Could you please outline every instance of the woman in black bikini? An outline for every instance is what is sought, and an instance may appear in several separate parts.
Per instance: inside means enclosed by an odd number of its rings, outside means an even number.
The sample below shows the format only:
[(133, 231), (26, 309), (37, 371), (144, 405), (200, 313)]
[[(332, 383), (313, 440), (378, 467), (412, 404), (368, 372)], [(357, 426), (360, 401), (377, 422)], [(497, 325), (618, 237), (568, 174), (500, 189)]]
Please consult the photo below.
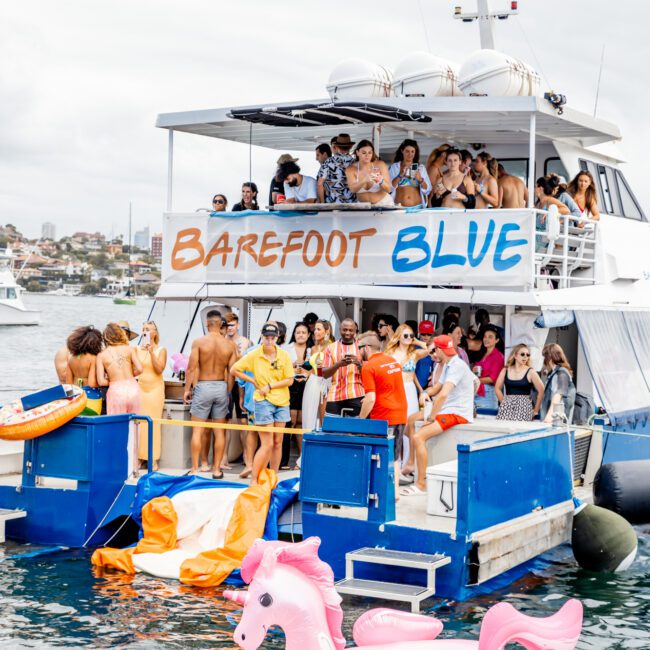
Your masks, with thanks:
[[(495, 391), (499, 404), (497, 419), (503, 420), (530, 421), (539, 413), (544, 393), (544, 386), (537, 372), (532, 367), (529, 348), (524, 344), (518, 344), (513, 349), (495, 384)], [(537, 392), (536, 402), (533, 407), (532, 392), (533, 387)]]
[(461, 160), (461, 155), (459, 151), (455, 149), (451, 149), (447, 151), (446, 162), (448, 170), (443, 175), (439, 182), (434, 186), (434, 193), (436, 197), (441, 203), (441, 207), (446, 208), (471, 209), (475, 207), (475, 193), (474, 184), (470, 177), (466, 175), (460, 170)]

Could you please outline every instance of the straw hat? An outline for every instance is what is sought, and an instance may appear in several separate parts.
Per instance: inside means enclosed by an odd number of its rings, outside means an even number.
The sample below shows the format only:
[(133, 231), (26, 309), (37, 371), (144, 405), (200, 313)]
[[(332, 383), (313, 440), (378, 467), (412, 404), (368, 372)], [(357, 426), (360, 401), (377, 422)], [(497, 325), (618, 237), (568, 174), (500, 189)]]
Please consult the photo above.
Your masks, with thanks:
[(116, 322), (126, 333), (130, 342), (139, 336), (139, 335), (130, 328), (129, 322), (125, 320), (121, 320)]

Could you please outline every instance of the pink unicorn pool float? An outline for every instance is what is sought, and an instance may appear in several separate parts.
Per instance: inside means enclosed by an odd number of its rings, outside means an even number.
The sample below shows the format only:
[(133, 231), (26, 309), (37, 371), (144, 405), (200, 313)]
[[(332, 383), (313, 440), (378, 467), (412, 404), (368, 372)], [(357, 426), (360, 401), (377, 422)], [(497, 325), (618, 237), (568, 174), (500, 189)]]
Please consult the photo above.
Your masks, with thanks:
[[(342, 634), (343, 615), (340, 595), (335, 591), (333, 569), (318, 558), (319, 538), (311, 537), (302, 542), (293, 544), (282, 542), (257, 540), (244, 558), (241, 569), (242, 578), (250, 586), (247, 591), (224, 591), (224, 597), (243, 606), (242, 617), (234, 632), (235, 642), (245, 650), (254, 650), (262, 644), (271, 626), (280, 626), (285, 634), (287, 650), (343, 650), (347, 644)], [(433, 617), (384, 608), (372, 609), (360, 616), (352, 627), (355, 645), (363, 650), (503, 650), (508, 643), (517, 642), (529, 650), (573, 650), (581, 632), (583, 611), (581, 601), (571, 599), (558, 612), (548, 618), (536, 618), (523, 615), (506, 603), (497, 604), (488, 610), (482, 622), (478, 641), (471, 640), (435, 639), (443, 629), (442, 622)]]

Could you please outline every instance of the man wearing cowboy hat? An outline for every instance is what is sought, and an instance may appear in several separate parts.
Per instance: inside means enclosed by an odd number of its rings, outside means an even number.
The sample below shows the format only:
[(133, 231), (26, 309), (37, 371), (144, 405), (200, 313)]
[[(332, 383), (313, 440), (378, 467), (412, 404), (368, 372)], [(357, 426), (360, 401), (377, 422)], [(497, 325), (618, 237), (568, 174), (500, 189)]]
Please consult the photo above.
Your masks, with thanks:
[(282, 164), (289, 162), (296, 162), (300, 159), (293, 157), (290, 153), (285, 153), (278, 158), (276, 171), (271, 181), (269, 193), (269, 206), (275, 205), (277, 202), (277, 195), (285, 195), (284, 190), (283, 183), (278, 180), (278, 173)]
[(333, 155), (322, 164), (318, 173), (318, 202), (337, 203), (351, 203), (356, 201), (356, 196), (349, 190), (345, 170), (355, 159), (350, 153), (351, 148), (355, 144), (351, 139), (349, 134), (341, 133), (331, 140)]

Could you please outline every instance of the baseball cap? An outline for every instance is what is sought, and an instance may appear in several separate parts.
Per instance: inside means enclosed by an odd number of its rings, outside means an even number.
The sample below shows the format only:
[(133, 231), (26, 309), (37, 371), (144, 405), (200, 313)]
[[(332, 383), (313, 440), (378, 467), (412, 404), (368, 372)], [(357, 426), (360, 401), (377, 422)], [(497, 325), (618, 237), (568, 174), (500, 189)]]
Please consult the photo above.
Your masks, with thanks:
[(434, 345), (448, 356), (453, 356), (458, 355), (454, 347), (453, 341), (451, 337), (447, 335), (439, 335), (433, 339)]
[(434, 326), (432, 321), (428, 320), (424, 320), (419, 323), (418, 331), (422, 334), (434, 334)]
[(266, 323), (263, 327), (261, 331), (262, 336), (272, 336), (279, 337), (279, 329), (276, 325), (271, 323)]

